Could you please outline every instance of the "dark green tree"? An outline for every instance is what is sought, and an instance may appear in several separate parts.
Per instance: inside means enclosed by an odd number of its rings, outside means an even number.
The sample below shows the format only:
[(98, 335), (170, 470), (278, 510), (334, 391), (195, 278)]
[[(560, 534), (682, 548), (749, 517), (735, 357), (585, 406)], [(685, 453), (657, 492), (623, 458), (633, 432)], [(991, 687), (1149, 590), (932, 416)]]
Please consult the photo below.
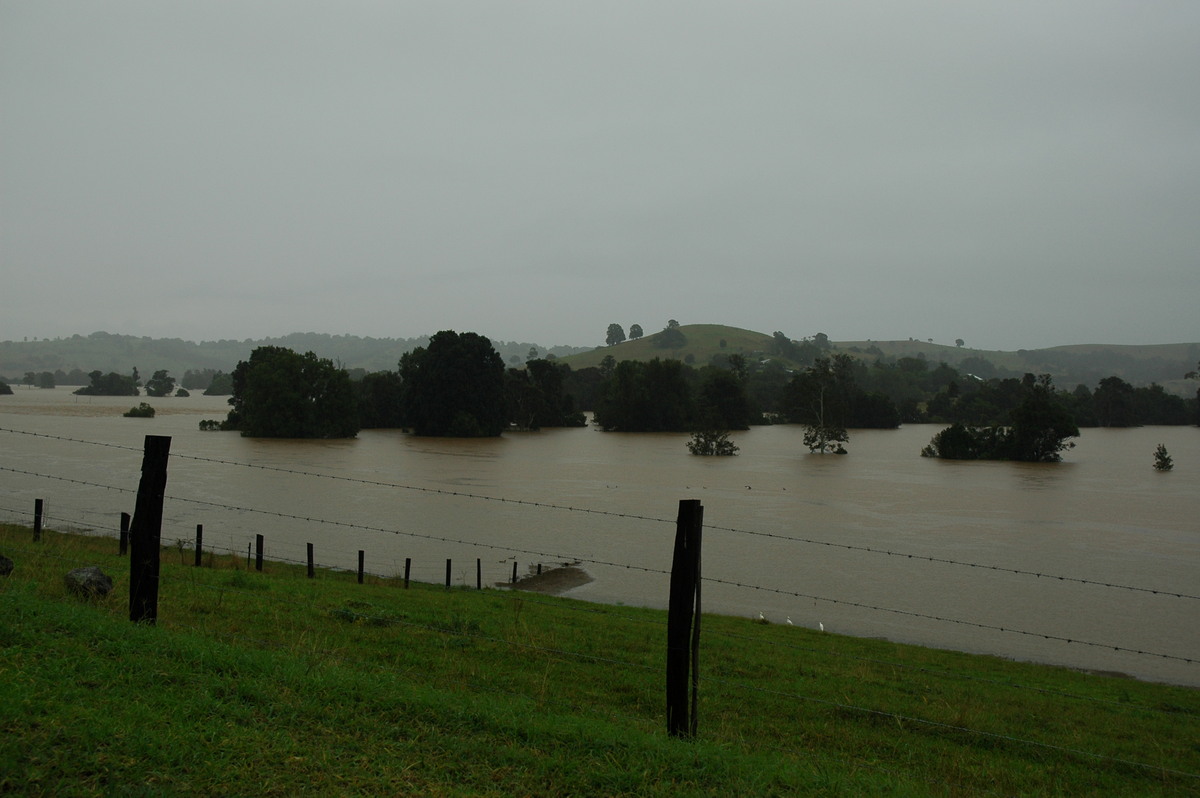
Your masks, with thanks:
[(366, 429), (401, 428), (405, 426), (403, 415), (403, 383), (399, 373), (392, 371), (371, 372), (363, 376), (362, 380), (354, 384), (357, 394), (361, 426)]
[(232, 375), (233, 393), (229, 401), (231, 408), (224, 427), (239, 430), (246, 437), (302, 438), (334, 438), (355, 437), (359, 428), (357, 401), (347, 373), (327, 359), (321, 359), (311, 352), (302, 355), (283, 347), (265, 346), (254, 349), (249, 360), (239, 362)]
[(509, 368), (506, 374), (506, 400), (508, 404), (508, 417), (516, 426), (527, 429), (546, 427), (585, 426), (584, 415), (576, 410), (573, 397), (564, 392), (564, 382), (572, 370), (567, 364), (560, 364), (544, 359), (530, 360), (524, 369)]
[(689, 431), (695, 423), (694, 401), (684, 364), (677, 360), (662, 360), (655, 358), (647, 362), (625, 361), (618, 363), (611, 377), (606, 381), (594, 413), (594, 419), (602, 429), (632, 432), (655, 431)]
[(168, 370), (157, 370), (146, 383), (145, 388), (147, 395), (153, 397), (160, 397), (169, 396), (174, 390), (176, 382), (174, 377), (170, 376)]
[(1063, 397), (1054, 391), (1049, 375), (1034, 376), (1028, 373), (1020, 383), (1024, 393), (1022, 402), (1010, 412), (1011, 423), (1007, 425), (971, 426), (957, 423), (939, 432), (921, 452), (923, 456), (968, 460), (981, 459), (1039, 462), (1056, 462), (1060, 460), (1062, 450), (1074, 445), (1066, 439), (1078, 436), (1079, 431)]
[(1135, 403), (1135, 391), (1134, 387), (1115, 375), (1100, 380), (1098, 386), (1092, 395), (1092, 405), (1097, 424), (1103, 427), (1129, 427), (1138, 425)]
[(424, 436), (475, 437), (498, 436), (506, 426), (505, 371), (503, 362), (488, 338), (472, 332), (462, 334), (447, 329), (431, 337), (428, 347), (420, 347), (402, 356), (400, 363), (404, 418), (415, 434)]
[(1154, 455), (1154, 468), (1161, 472), (1173, 470), (1173, 460), (1164, 445), (1160, 443), (1156, 448)]
[(740, 450), (729, 438), (729, 432), (722, 430), (701, 430), (693, 433), (692, 437), (686, 444), (688, 449), (693, 455), (712, 456), (734, 456)]
[(635, 323), (630, 326), (629, 331), (629, 340), (636, 340), (642, 338), (644, 334), (643, 329), (640, 324)]
[(750, 403), (747, 395), (745, 378), (735, 371), (708, 366), (702, 369), (697, 401), (700, 422), (706, 429), (727, 430), (748, 430), (751, 417)]
[(625, 332), (620, 324), (612, 323), (607, 327), (606, 344), (609, 346), (613, 346), (626, 340)]
[(789, 406), (791, 420), (805, 426), (804, 444), (812, 452), (824, 453), (828, 451), (844, 453), (843, 444), (849, 441), (846, 425), (849, 414), (852, 383), (850, 360), (849, 355), (839, 354), (832, 358), (818, 357), (813, 365), (793, 378), (789, 386)]
[(1023, 383), (1026, 388), (1025, 398), (1012, 414), (1012, 425), (1009, 430), (1004, 453), (1006, 459), (1033, 462), (1056, 462), (1061, 460), (1061, 451), (1074, 445), (1066, 439), (1079, 436), (1079, 430), (1063, 401), (1056, 395), (1049, 374), (1044, 374), (1036, 378), (1031, 374), (1026, 374)]
[(233, 392), (233, 380), (232, 375), (217, 370), (213, 375), (208, 385), (203, 394), (209, 396), (231, 395)]

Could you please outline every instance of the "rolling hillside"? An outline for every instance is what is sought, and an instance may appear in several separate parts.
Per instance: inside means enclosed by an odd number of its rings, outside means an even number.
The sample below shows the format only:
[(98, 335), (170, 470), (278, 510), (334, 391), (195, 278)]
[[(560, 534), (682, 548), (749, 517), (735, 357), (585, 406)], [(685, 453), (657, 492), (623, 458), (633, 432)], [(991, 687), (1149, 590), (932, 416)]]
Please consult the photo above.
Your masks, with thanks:
[[(1136, 386), (1158, 383), (1170, 392), (1189, 396), (1195, 393), (1197, 382), (1183, 379), (1185, 373), (1195, 370), (1200, 359), (1200, 342), (1153, 345), (1076, 345), (1017, 351), (985, 350), (909, 339), (890, 341), (862, 340), (832, 342), (832, 351), (846, 353), (872, 362), (876, 359), (893, 360), (905, 357), (922, 358), (933, 364), (941, 362), (987, 377), (1018, 377), (1026, 373), (1050, 373), (1059, 387), (1071, 388), (1080, 383), (1093, 389), (1102, 378), (1116, 375)], [(655, 341), (657, 333), (640, 339), (561, 358), (575, 369), (597, 366), (609, 354), (617, 360), (648, 360), (655, 357), (685, 360), (699, 366), (709, 363), (715, 355), (736, 353), (755, 358), (768, 357), (773, 335), (720, 325), (697, 324), (678, 327), (688, 342), (677, 348), (663, 348)]]

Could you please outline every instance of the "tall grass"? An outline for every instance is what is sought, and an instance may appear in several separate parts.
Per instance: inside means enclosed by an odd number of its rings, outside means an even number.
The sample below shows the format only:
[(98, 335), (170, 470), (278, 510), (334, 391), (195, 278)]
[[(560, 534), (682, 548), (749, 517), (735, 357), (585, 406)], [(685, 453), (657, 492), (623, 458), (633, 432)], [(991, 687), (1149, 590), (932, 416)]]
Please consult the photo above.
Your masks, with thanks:
[[(269, 562), (264, 573), (245, 570), (241, 556), (211, 556), (200, 569), (174, 551), (164, 550), (158, 626), (127, 622), (128, 566), (109, 539), (46, 532), (36, 545), (25, 527), (0, 527), (0, 551), (16, 561), (16, 571), (0, 581), (0, 792), (55, 795), (708, 795), (880, 794), (901, 795), (1197, 795), (1200, 784), (1200, 694), (1195, 690), (705, 615), (698, 740), (675, 740), (664, 733), (665, 615), (655, 610), (594, 605), (513, 591), (452, 589), (371, 577), (361, 586), (352, 574), (322, 571), (309, 581), (304, 568)], [(61, 576), (72, 567), (99, 564), (117, 583), (108, 599), (83, 603), (68, 594)]]

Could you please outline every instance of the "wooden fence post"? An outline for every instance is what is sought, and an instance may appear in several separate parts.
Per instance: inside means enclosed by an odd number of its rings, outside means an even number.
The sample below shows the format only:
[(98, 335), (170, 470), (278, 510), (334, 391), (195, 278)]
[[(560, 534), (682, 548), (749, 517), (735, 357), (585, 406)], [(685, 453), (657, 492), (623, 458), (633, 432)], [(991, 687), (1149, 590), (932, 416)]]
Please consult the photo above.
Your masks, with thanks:
[(128, 552), (128, 545), (131, 517), (129, 513), (121, 512), (120, 518), (119, 556), (125, 556)]
[(159, 586), (162, 516), (167, 475), (167, 465), (171, 441), (169, 436), (145, 436), (142, 470), (130, 532), (130, 621), (156, 624)]
[(445, 580), (445, 584), (446, 588), (451, 588), (451, 559), (447, 557), (446, 563)]
[(263, 568), (264, 542), (264, 535), (260, 534), (256, 534), (255, 547), (255, 570), (261, 572)]
[(197, 524), (196, 529), (194, 563), (194, 567), (200, 567), (202, 563), (203, 537), (203, 524)]
[(518, 565), (516, 561), (514, 561), (513, 566), (512, 572), (511, 583), (516, 583), (517, 579), (517, 573)]
[(406, 558), (405, 562), (404, 577), (404, 588), (407, 589), (409, 588), (410, 575), (411, 569), (411, 558)]
[(481, 558), (477, 558), (477, 590), (482, 588), (482, 575)]
[(364, 568), (365, 550), (358, 550), (358, 565), (357, 580), (359, 584), (363, 584), (364, 580)]
[(39, 498), (35, 500), (33, 538), (33, 542), (39, 542), (42, 536), (43, 520), (44, 500)]
[[(667, 638), (667, 673), (666, 688), (668, 733), (676, 737), (694, 737), (696, 733), (696, 694), (698, 686), (697, 662), (699, 641), (699, 593), (700, 549), (703, 509), (699, 500), (680, 500), (670, 585)], [(689, 671), (692, 691), (690, 706), (691, 718), (689, 723)]]
[(315, 575), (314, 566), (314, 544), (310, 542), (307, 545), (307, 576), (309, 579), (313, 579)]

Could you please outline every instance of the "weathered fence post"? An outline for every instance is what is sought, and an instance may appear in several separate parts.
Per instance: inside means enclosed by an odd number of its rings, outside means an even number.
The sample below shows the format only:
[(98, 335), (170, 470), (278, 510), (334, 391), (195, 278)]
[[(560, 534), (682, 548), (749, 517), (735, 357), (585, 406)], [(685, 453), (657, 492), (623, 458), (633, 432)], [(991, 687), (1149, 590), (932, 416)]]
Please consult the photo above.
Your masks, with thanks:
[(514, 561), (513, 566), (512, 572), (511, 583), (516, 583), (517, 579), (517, 573), (518, 565), (516, 561)]
[(197, 524), (196, 529), (195, 546), (194, 563), (194, 567), (200, 567), (202, 563), (203, 537), (203, 524)]
[(364, 580), (364, 570), (365, 550), (358, 550), (358, 565), (357, 580), (359, 584), (363, 584)]
[(405, 562), (404, 579), (404, 588), (407, 589), (409, 588), (410, 575), (411, 569), (411, 558), (406, 558)]
[(264, 535), (260, 534), (256, 534), (255, 547), (255, 570), (261, 572), (263, 568), (264, 540)]
[(446, 563), (445, 580), (445, 584), (446, 588), (451, 588), (451, 559), (447, 557)]
[[(667, 673), (666, 688), (668, 733), (676, 737), (695, 736), (697, 728), (696, 719), (696, 694), (698, 686), (699, 600), (700, 547), (703, 511), (699, 500), (680, 500), (670, 585), (667, 638)], [(689, 723), (689, 671), (691, 675), (691, 719)]]
[(33, 542), (39, 542), (42, 536), (43, 520), (44, 500), (39, 498), (35, 500), (33, 538)]
[(128, 551), (128, 545), (131, 517), (129, 513), (121, 512), (120, 517), (119, 556), (125, 556)]
[(310, 579), (314, 578), (315, 574), (314, 567), (314, 544), (310, 542), (307, 545), (307, 577)]
[(156, 624), (159, 584), (162, 515), (167, 474), (167, 465), (171, 441), (169, 436), (145, 436), (142, 470), (130, 532), (130, 621)]
[(481, 558), (477, 558), (477, 590), (482, 588), (482, 575)]

